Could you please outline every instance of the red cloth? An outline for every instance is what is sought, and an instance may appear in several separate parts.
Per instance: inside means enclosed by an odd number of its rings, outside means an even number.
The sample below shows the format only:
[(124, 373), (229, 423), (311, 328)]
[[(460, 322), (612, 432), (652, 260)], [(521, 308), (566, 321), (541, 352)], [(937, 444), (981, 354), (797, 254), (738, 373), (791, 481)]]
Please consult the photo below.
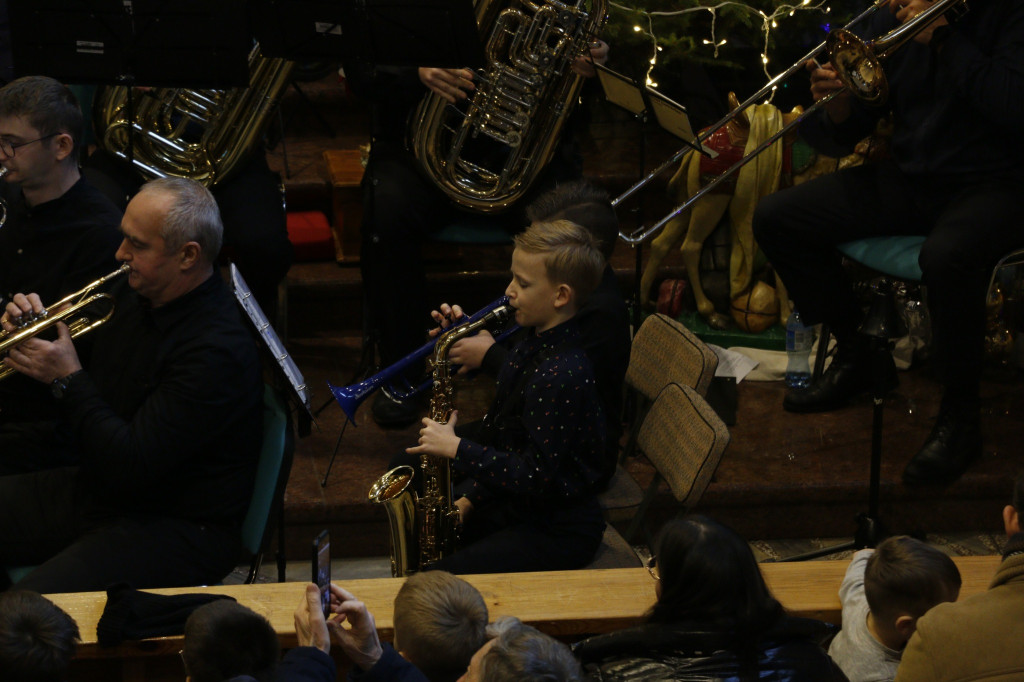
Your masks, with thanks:
[(294, 249), (294, 257), (296, 261), (334, 260), (335, 255), (333, 238), (328, 220), (324, 213), (316, 211), (287, 212), (287, 232)]

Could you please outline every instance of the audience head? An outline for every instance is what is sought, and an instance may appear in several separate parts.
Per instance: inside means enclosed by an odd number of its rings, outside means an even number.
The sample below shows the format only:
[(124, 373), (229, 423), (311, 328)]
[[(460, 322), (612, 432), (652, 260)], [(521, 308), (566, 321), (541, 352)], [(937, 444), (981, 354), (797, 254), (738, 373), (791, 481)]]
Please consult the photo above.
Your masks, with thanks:
[(864, 580), (865, 594), (875, 626), (893, 632), (903, 641), (909, 640), (915, 629), (917, 619), (938, 603), (956, 600), (961, 586), (961, 576), (951, 557), (926, 543), (907, 536), (893, 536), (881, 542), (867, 562)]
[(583, 180), (578, 180), (559, 185), (537, 198), (526, 210), (527, 217), (530, 222), (547, 222), (564, 219), (577, 224), (591, 232), (606, 260), (610, 259), (617, 241), (619, 232), (619, 221), (606, 191)]
[(80, 637), (78, 627), (72, 618), (52, 602), (37, 593), (21, 589), (0, 593), (0, 678), (6, 682), (58, 682), (65, 679), (70, 661), (75, 652), (77, 642)]
[[(68, 87), (49, 77), (43, 76), (27, 76), (12, 81), (0, 89), (0, 119), (5, 125), (18, 119), (29, 127), (19, 131), (17, 142), (27, 142), (46, 136), (52, 136), (32, 144), (39, 144), (58, 154), (57, 160), (77, 167), (84, 129), (84, 118), (77, 99)], [(23, 152), (15, 150), (15, 157)]]
[(1019, 515), (1024, 508), (1024, 469), (1017, 474), (1015, 478), (1011, 504), (1006, 506), (1003, 511), (1004, 525), (1005, 531), (1008, 537), (1015, 535), (1022, 532)]
[(574, 310), (580, 306), (599, 284), (605, 263), (593, 236), (577, 224), (565, 219), (548, 222), (535, 222), (514, 238), (513, 269), (514, 278), (510, 288), (515, 287), (519, 268), (529, 272), (536, 263), (542, 268), (543, 275), (554, 292), (568, 296), (567, 302), (572, 304)]
[(474, 653), (485, 644), (488, 611), (482, 596), (477, 589), (462, 579), (443, 571), (428, 571), (414, 574), (407, 579), (397, 594), (394, 604), (394, 646), (404, 657), (415, 665), (432, 681), (458, 678), (467, 667)]
[(702, 516), (692, 516), (683, 519), (671, 521), (664, 526), (655, 544), (658, 573), (658, 600), (650, 612), (648, 619), (651, 623), (697, 622), (715, 626), (736, 633), (738, 639), (751, 636), (770, 628), (783, 613), (782, 607), (767, 588), (755, 558), (748, 544), (732, 530), (713, 520)]
[(225, 598), (209, 603), (195, 610), (186, 621), (182, 656), (190, 682), (221, 682), (237, 676), (247, 675), (261, 682), (269, 682), (273, 679), (280, 651), (277, 635), (267, 619), (248, 608)]
[(582, 679), (581, 667), (566, 645), (512, 617), (505, 617), (488, 627), (488, 633), (492, 638), (474, 654), (466, 673), (460, 678), (460, 682), (562, 682), (576, 682)]

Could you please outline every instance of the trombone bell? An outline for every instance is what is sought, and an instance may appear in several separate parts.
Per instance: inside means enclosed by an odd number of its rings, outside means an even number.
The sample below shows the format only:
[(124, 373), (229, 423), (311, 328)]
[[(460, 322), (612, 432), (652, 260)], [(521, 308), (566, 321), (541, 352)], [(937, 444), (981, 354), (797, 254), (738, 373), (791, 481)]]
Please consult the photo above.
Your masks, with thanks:
[(880, 61), (875, 51), (864, 41), (846, 29), (837, 29), (829, 34), (827, 41), (827, 48), (832, 64), (843, 83), (856, 97), (869, 104), (881, 104), (887, 100), (889, 91), (887, 79)]

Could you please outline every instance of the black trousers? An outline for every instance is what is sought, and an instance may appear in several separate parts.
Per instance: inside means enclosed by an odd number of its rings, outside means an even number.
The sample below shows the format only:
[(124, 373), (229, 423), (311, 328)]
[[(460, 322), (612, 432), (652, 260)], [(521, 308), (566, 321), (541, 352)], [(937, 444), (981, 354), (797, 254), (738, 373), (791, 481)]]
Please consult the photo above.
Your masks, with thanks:
[(800, 313), (808, 323), (827, 322), (841, 344), (852, 336), (863, 315), (842, 270), (836, 244), (866, 237), (890, 235), (926, 235), (919, 259), (928, 296), (938, 374), (949, 397), (976, 400), (983, 355), (986, 289), (993, 265), (1006, 253), (1024, 245), (1024, 232), (1019, 217), (1024, 172), (946, 176), (907, 176), (890, 161), (842, 170), (763, 198), (756, 211), (753, 224), (755, 238), (783, 280)]
[(444, 570), (454, 574), (571, 570), (585, 567), (593, 558), (600, 544), (605, 525), (596, 498), (569, 508), (555, 509), (541, 518), (532, 518), (515, 507), (513, 502), (505, 502), (474, 509), (463, 529), (459, 550), (431, 566), (429, 570)]
[(39, 565), (34, 571), (17, 583), (15, 587), (44, 593), (90, 591), (100, 591), (115, 583), (125, 582), (139, 589), (210, 584), (220, 581), (234, 568), (240, 553), (237, 531), (161, 516), (130, 516), (103, 509), (79, 480), (77, 468), (61, 468), (24, 475), (0, 477), (0, 566)]
[[(456, 574), (566, 570), (582, 568), (590, 562), (599, 547), (605, 526), (600, 507), (595, 498), (570, 507), (554, 509), (548, 514), (538, 517), (523, 513), (513, 501), (475, 507), (461, 533), (458, 551), (430, 567), (431, 570), (444, 570)], [(419, 495), (423, 495), (423, 479), (419, 456), (402, 452), (391, 459), (388, 469), (407, 464), (414, 468), (413, 490)], [(480, 421), (455, 427), (459, 436), (469, 438), (479, 427)], [(456, 481), (453, 498), (458, 499), (468, 487), (469, 481)]]

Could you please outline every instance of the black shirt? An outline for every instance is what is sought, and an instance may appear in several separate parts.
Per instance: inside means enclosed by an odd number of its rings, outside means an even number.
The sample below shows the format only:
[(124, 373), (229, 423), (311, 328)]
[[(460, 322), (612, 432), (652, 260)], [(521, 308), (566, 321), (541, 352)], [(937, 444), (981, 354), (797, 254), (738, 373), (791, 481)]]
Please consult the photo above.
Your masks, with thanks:
[(552, 520), (544, 514), (552, 509), (593, 501), (596, 484), (601, 475), (606, 439), (605, 424), (590, 361), (579, 345), (579, 331), (573, 319), (539, 334), (532, 333), (511, 350), (498, 378), (495, 398), (483, 422), (481, 442), (461, 439), (453, 465), (454, 471), (472, 478), (475, 484), (465, 495), (475, 504), (494, 498), (504, 500), (515, 499), (518, 513), (535, 521)]
[[(804, 122), (800, 132), (825, 153), (843, 154), (872, 130), (875, 119), (891, 110), (894, 118), (892, 153), (897, 166), (906, 173), (920, 175), (999, 173), (1019, 169), (1024, 137), (1019, 124), (1024, 111), (1024, 4), (1016, 0), (973, 0), (964, 16), (951, 24), (939, 50), (911, 41), (883, 63), (891, 94), (885, 107), (871, 107), (855, 101), (853, 116), (837, 127), (823, 113)], [(874, 15), (868, 35), (878, 36), (896, 27), (899, 23), (887, 8)]]
[[(116, 269), (115, 253), (121, 240), (119, 228), (122, 213), (103, 195), (82, 178), (60, 197), (33, 207), (27, 206), (20, 188), (0, 181), (0, 195), (7, 204), (7, 218), (0, 230), (0, 310), (15, 293), (38, 293), (44, 306), (51, 306), (62, 298)], [(5, 423), (50, 419), (55, 412), (49, 388), (23, 375), (13, 375), (0, 383), (0, 422)]]
[[(606, 420), (607, 443), (604, 482), (614, 473), (622, 427), (622, 410), (624, 379), (629, 361), (631, 345), (629, 314), (612, 268), (606, 265), (601, 282), (572, 319), (579, 330), (579, 343), (589, 358), (595, 375), (596, 387)], [(489, 348), (482, 362), (481, 369), (496, 377), (507, 361), (511, 344), (497, 343)], [(521, 340), (524, 336), (518, 335), (515, 340)]]
[(81, 470), (85, 485), (100, 506), (115, 513), (163, 515), (238, 528), (248, 508), (261, 442), (263, 387), (255, 342), (241, 320), (235, 301), (219, 274), (215, 273), (199, 287), (160, 308), (153, 308), (121, 279), (114, 288), (118, 307), (112, 320), (97, 331), (89, 371), (75, 376), (59, 404), (81, 454)]

